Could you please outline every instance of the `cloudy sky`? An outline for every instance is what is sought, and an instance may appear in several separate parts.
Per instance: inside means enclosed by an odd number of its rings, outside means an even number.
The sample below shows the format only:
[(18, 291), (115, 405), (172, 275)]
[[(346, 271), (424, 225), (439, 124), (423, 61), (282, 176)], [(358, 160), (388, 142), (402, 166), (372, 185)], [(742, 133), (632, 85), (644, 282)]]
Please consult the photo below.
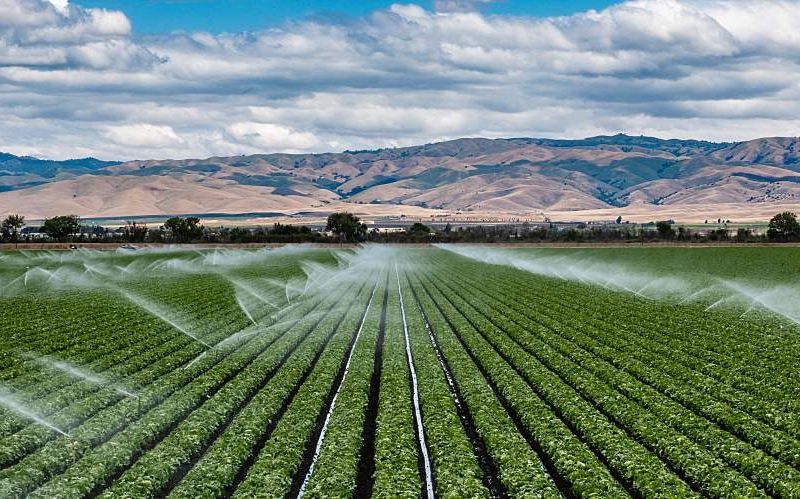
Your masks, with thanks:
[(57, 159), (92, 156), (108, 159), (200, 157), (282, 151), (325, 151), (415, 144), (466, 136), (580, 137), (619, 132), (667, 137), (739, 140), (763, 136), (800, 134), (800, 0), (649, 0), (609, 1), (437, 0), (406, 4), (381, 1), (175, 0), (0, 0), (0, 151)]

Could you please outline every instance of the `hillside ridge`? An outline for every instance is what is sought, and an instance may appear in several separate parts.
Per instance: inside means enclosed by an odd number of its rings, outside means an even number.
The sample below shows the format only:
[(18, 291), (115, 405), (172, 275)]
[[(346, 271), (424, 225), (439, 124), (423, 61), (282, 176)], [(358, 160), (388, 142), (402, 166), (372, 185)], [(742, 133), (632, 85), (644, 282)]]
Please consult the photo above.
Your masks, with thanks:
[(342, 205), (385, 213), (400, 211), (521, 214), (660, 207), (696, 209), (718, 205), (731, 205), (800, 204), (800, 140), (796, 137), (766, 137), (743, 142), (721, 143), (618, 134), (575, 139), (513, 138), (466, 138), (399, 148), (303, 154), (275, 153), (189, 159), (103, 161), (92, 158), (52, 161), (0, 153), (0, 212), (24, 211), (37, 218), (73, 212), (82, 216), (116, 216), (137, 214), (278, 212), (293, 213), (333, 210)]

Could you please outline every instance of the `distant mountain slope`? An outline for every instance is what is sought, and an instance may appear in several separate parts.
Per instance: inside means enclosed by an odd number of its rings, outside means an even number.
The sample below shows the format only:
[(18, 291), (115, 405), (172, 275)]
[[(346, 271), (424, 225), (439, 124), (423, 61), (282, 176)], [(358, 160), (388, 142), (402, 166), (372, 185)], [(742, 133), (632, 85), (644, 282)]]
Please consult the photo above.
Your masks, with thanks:
[(200, 159), (105, 162), (93, 159), (49, 161), (0, 154), (0, 192), (0, 212), (21, 211), (34, 218), (61, 213), (76, 213), (83, 216), (119, 216), (143, 214), (276, 211), (287, 212), (340, 209), (340, 205), (397, 207), (400, 212), (413, 208), (454, 212), (522, 214), (650, 207), (693, 206), (693, 212), (719, 204), (800, 203), (800, 155), (798, 138), (766, 138), (730, 144), (691, 140), (674, 140), (618, 135), (572, 140), (516, 138), (504, 139), (470, 138), (403, 148), (316, 154), (268, 154)]
[(30, 157), (20, 157), (0, 152), (0, 192), (36, 186), (59, 179), (68, 178), (86, 173), (96, 172), (119, 163), (98, 160), (94, 158), (88, 158), (59, 161), (43, 160)]

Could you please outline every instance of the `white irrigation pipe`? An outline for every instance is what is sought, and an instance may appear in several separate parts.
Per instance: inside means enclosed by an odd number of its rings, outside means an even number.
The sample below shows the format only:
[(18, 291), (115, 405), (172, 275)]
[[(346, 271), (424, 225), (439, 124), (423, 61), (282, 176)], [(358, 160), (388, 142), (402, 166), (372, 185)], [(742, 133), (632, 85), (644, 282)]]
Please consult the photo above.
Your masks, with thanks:
[(314, 470), (315, 465), (318, 459), (331, 417), (335, 407), (337, 399), (342, 388), (347, 375), (358, 340), (361, 334), (377, 288), (377, 282), (371, 295), (365, 311), (362, 317), (354, 342), (350, 349), (346, 363), (344, 373), (335, 393), (328, 411), (319, 437), (316, 444), (314, 453), (311, 464), (308, 471), (305, 476), (297, 497), (299, 499), (304, 496), (306, 488)]
[(427, 318), (424, 314), (424, 312), (419, 303), (417, 303), (418, 310), (422, 316), (426, 329), (428, 335), (436, 356), (446, 379), (446, 381), (450, 389), (451, 395), (455, 405), (460, 409), (464, 408), (461, 401), (456, 394), (457, 392), (455, 382), (450, 373), (446, 365), (438, 344)]
[(397, 265), (395, 265), (395, 269), (402, 317), (407, 359), (411, 375), (412, 385), (412, 396), (415, 414), (415, 420), (417, 428), (417, 435), (422, 455), (425, 475), (425, 481), (428, 498), (435, 498), (434, 494), (432, 474), (430, 460), (425, 438), (420, 407), (417, 376), (415, 370), (414, 360), (412, 355), (402, 292)]

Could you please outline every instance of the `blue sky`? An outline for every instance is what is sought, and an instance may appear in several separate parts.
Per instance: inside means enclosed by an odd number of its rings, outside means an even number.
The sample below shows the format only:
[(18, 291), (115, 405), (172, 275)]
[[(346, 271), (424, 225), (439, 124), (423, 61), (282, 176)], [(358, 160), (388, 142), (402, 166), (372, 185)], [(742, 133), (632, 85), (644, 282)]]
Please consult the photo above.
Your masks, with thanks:
[[(130, 18), (136, 33), (147, 34), (177, 31), (208, 31), (213, 33), (226, 32), (251, 31), (293, 20), (314, 17), (331, 19), (337, 16), (358, 17), (379, 9), (384, 9), (395, 3), (415, 3), (428, 9), (433, 9), (433, 0), (421, 1), (353, 0), (349, 1), (337, 0), (84, 0), (79, 3), (85, 7), (93, 7), (120, 10)], [(566, 15), (590, 9), (601, 9), (615, 2), (608, 0), (507, 0), (487, 5), (482, 12), (493, 14), (531, 16), (543, 16)]]

